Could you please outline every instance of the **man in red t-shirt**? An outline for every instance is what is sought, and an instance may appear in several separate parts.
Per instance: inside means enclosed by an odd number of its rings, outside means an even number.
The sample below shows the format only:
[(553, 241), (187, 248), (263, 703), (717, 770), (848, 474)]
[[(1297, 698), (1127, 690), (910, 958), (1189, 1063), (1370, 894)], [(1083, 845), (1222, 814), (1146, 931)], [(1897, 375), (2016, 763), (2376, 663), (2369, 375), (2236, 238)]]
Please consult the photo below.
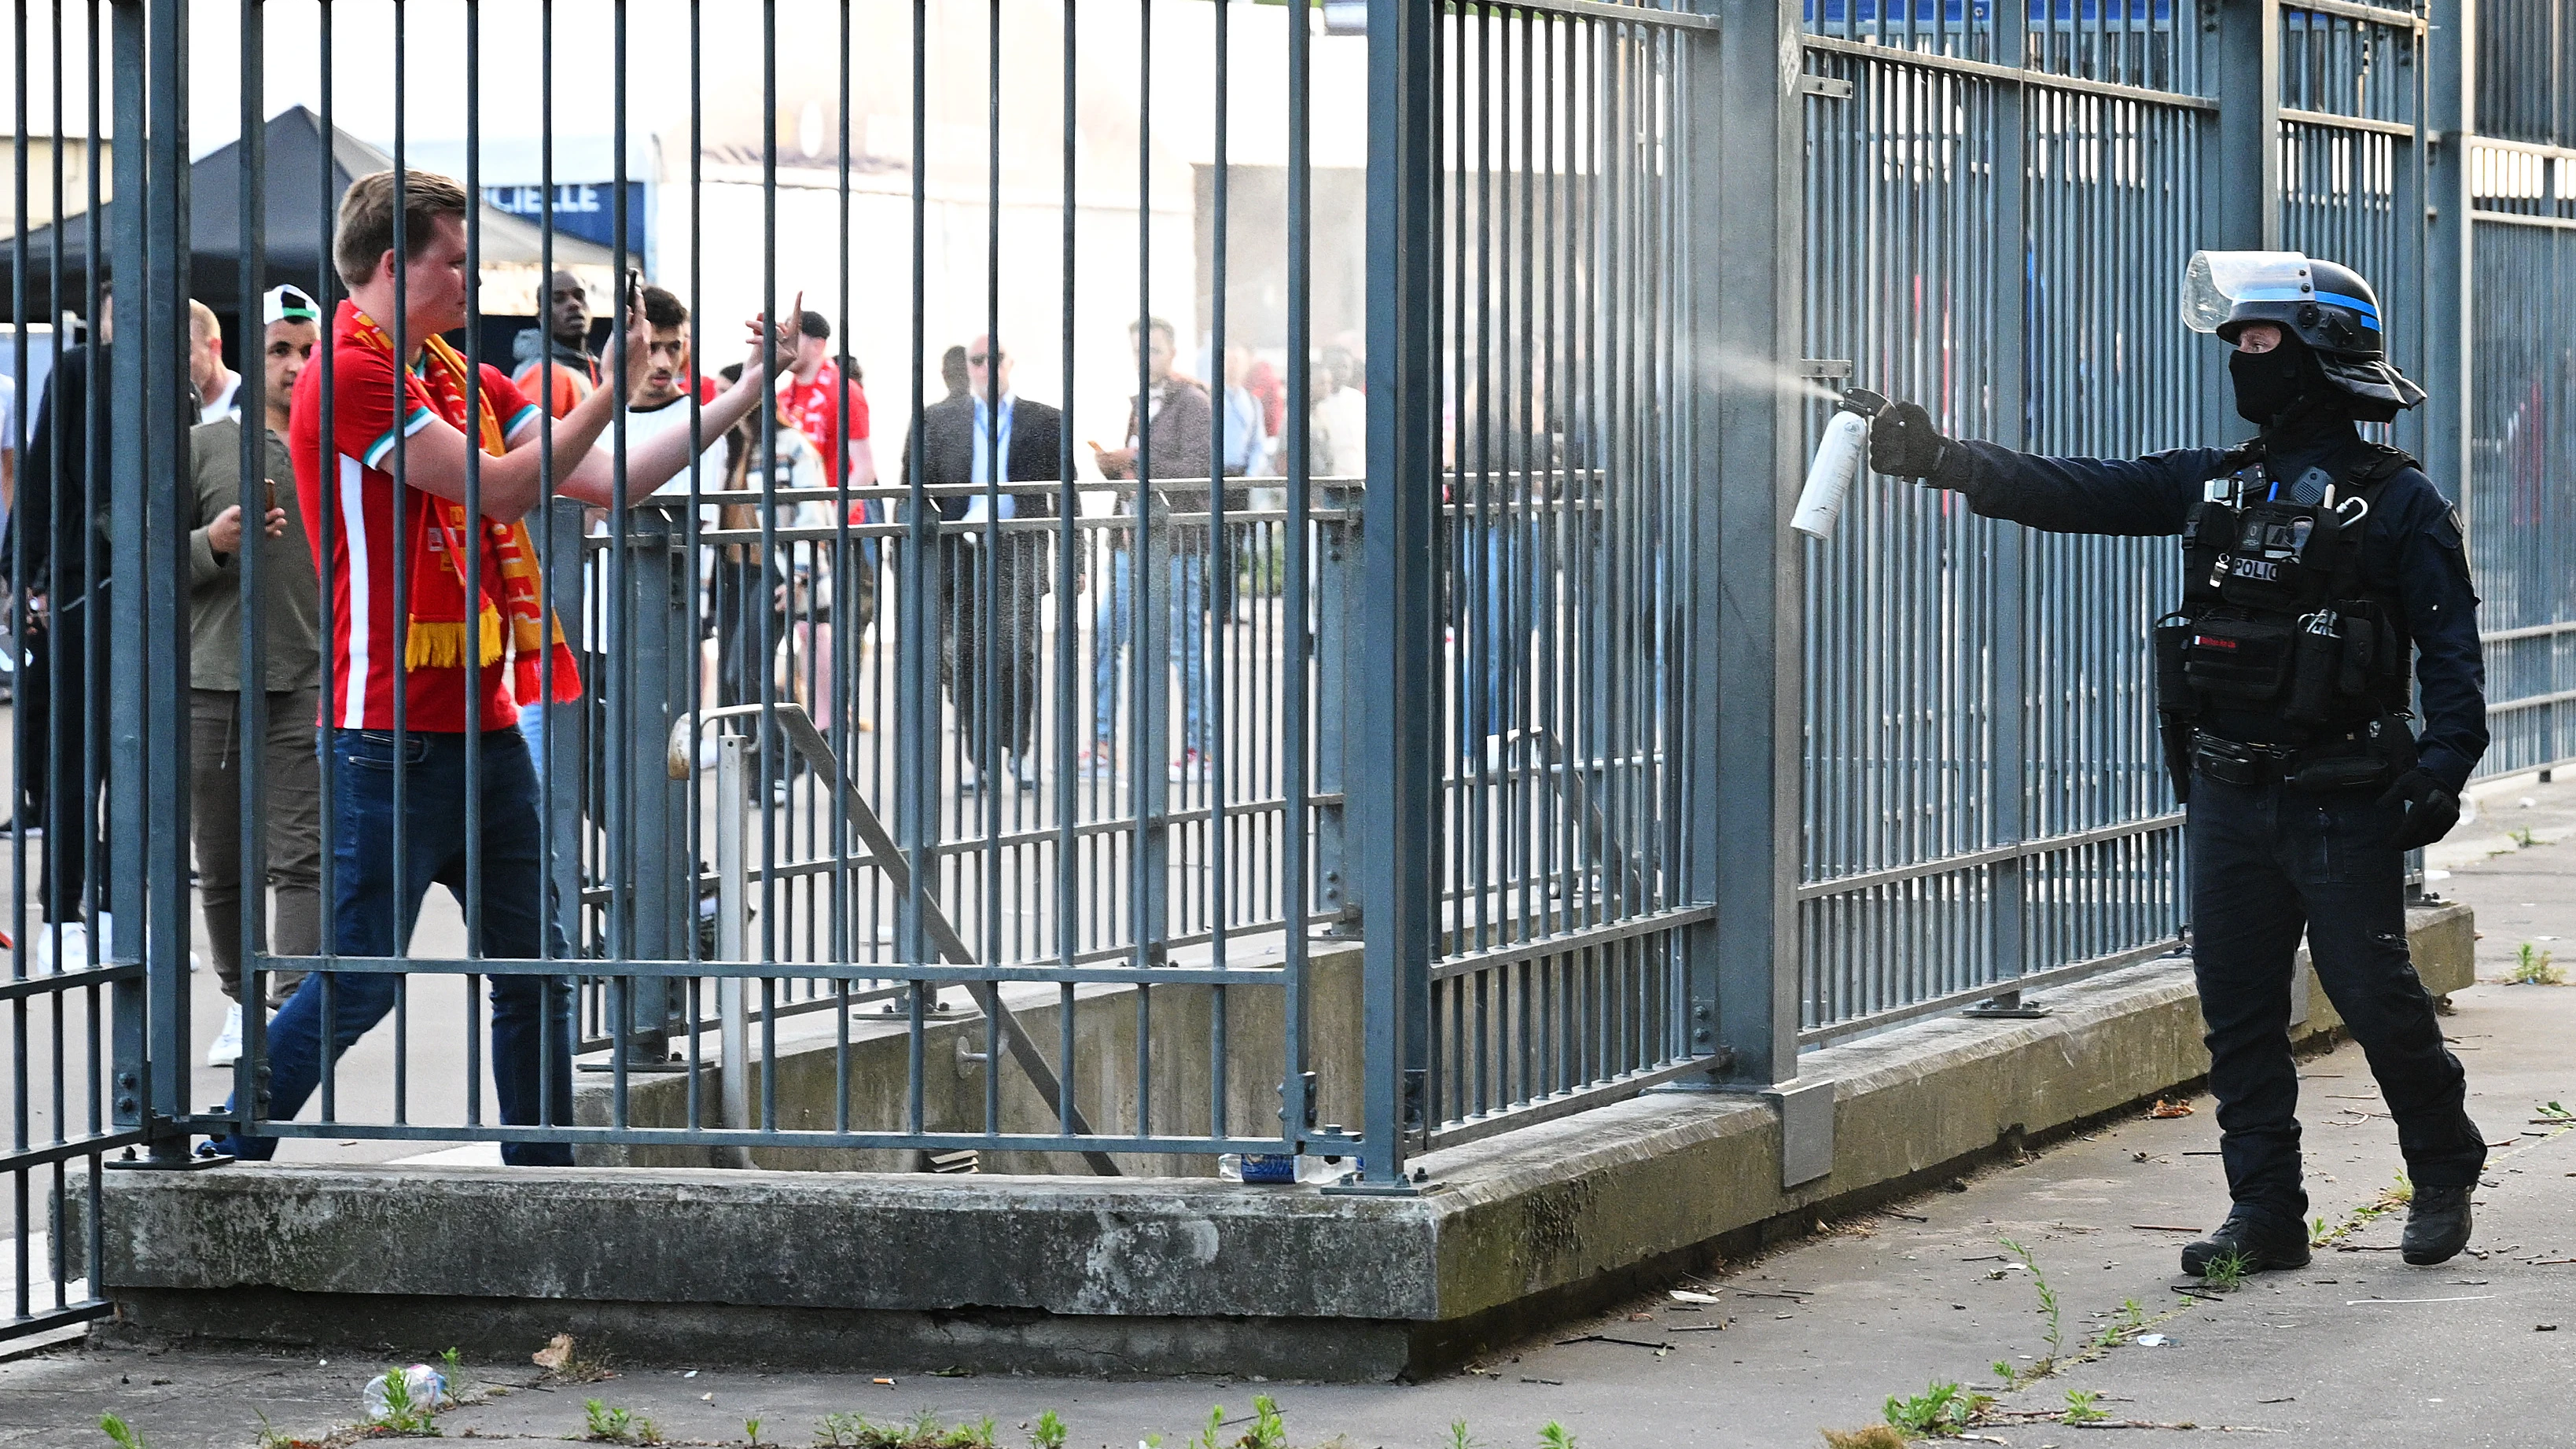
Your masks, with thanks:
[[(464, 189), (446, 178), (414, 170), (401, 181), (406, 224), (398, 249), (394, 225), (395, 173), (382, 171), (353, 182), (342, 200), (334, 260), (350, 293), (333, 322), (328, 367), (307, 367), (293, 401), (288, 450), (331, 613), (320, 723), (337, 770), (325, 819), (336, 870), (324, 955), (388, 958), (402, 954), (429, 884), (443, 881), (465, 903), (469, 844), (480, 857), (467, 938), (482, 957), (565, 959), (560, 930), (544, 909), (538, 786), (516, 713), (521, 699), (579, 697), (578, 667), (550, 613), (525, 516), (545, 501), (538, 409), (495, 367), (469, 368), (438, 336), (468, 322)], [(571, 981), (558, 975), (491, 974), (492, 1075), (502, 1124), (570, 1126)], [(260, 1119), (293, 1120), (326, 1067), (392, 1009), (399, 977), (371, 971), (311, 974), (269, 1026), (270, 1085)], [(620, 390), (607, 385), (580, 400), (551, 427), (554, 491), (601, 508), (620, 507), (609, 450), (594, 447), (613, 417)], [(688, 433), (665, 431), (628, 449), (626, 495), (641, 500), (688, 461)], [(703, 408), (704, 430), (721, 435), (767, 394), (769, 348), (756, 346), (743, 381)], [(628, 391), (642, 384), (652, 356), (639, 298), (626, 298)], [(567, 1143), (505, 1143), (502, 1158), (513, 1165), (570, 1165)], [(251, 1159), (274, 1155), (274, 1136), (236, 1137), (215, 1147)], [(468, 458), (479, 451), (479, 518), (467, 516)], [(468, 731), (480, 736), (477, 769), (466, 770)], [(467, 836), (468, 800), (479, 802), (479, 838)], [(396, 773), (407, 785), (402, 813), (394, 809)], [(327, 384), (332, 436), (321, 430)]]
[[(865, 487), (875, 480), (869, 425), (869, 411), (864, 389), (855, 376), (847, 376), (830, 355), (831, 325), (820, 312), (801, 311), (797, 349), (787, 376), (780, 382), (780, 404), (787, 418), (813, 444), (826, 463), (826, 476), (843, 480), (848, 486)], [(842, 418), (847, 413), (848, 453), (841, 453)]]

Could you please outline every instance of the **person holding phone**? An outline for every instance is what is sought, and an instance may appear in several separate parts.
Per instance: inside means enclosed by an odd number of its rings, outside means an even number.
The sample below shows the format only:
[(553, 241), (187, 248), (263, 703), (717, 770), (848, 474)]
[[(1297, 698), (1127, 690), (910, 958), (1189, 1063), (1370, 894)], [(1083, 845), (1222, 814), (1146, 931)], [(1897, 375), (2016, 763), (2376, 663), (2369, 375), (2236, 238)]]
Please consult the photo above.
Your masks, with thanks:
[[(311, 955), (319, 945), (319, 771), (312, 730), (319, 690), (318, 591), (311, 547), (292, 487), (280, 490), (275, 480), (293, 477), (285, 440), (294, 390), (319, 338), (319, 310), (305, 293), (282, 285), (263, 296), (264, 479), (254, 491), (265, 499), (258, 527), (246, 526), (241, 505), (242, 414), (236, 409), (191, 430), (189, 487), (181, 497), (182, 525), (188, 530), (191, 705), (191, 819), (208, 943), (223, 993), (232, 1001), (225, 1026), (207, 1053), (208, 1065), (230, 1065), (241, 1051), (242, 759), (248, 724), (243, 712), (241, 558), (248, 547), (259, 548), (254, 626), (262, 633), (265, 706), (260, 759), (266, 831), (266, 876), (250, 897), (264, 910), (269, 889), (276, 892), (275, 926), (267, 945), (275, 955)], [(282, 1002), (301, 976), (281, 973), (270, 979), (271, 1004)]]

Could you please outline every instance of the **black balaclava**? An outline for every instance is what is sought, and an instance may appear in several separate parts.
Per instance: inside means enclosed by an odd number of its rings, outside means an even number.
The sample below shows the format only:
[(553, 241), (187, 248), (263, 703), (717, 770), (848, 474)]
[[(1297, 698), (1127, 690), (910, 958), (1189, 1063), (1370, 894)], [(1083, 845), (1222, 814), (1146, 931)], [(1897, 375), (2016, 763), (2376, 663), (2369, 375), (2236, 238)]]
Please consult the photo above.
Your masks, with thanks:
[(2326, 377), (2313, 352), (2298, 339), (2285, 337), (2279, 346), (2265, 352), (2236, 351), (2230, 354), (2229, 367), (2240, 416), (2273, 435), (2311, 431), (2318, 423), (2341, 419), (2344, 415), (2339, 392)]

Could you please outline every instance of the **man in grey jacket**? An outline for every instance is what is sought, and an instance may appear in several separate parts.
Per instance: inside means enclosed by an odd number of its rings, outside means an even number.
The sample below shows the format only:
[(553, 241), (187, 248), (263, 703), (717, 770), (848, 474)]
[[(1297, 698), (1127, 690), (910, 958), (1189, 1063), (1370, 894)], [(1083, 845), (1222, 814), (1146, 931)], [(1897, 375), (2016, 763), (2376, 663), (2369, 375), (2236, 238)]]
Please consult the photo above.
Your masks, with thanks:
[[(259, 547), (254, 623), (262, 632), (265, 705), (259, 807), (266, 840), (266, 882), (249, 893), (256, 908), (265, 909), (267, 887), (276, 891), (275, 924), (267, 944), (274, 955), (310, 955), (319, 949), (319, 772), (315, 733), (319, 691), (318, 588), (285, 442), (295, 384), (318, 339), (318, 309), (301, 291), (281, 286), (263, 297), (265, 476), (251, 494), (265, 499), (265, 520), (250, 544)], [(242, 418), (238, 412), (191, 431), (190, 486), (182, 498), (183, 524), (189, 529), (192, 717), (190, 751), (193, 832), (202, 908), (222, 990), (235, 1003), (206, 1060), (226, 1066), (239, 1057), (242, 1028), (243, 803), (241, 765), (244, 728), (241, 562), (247, 535), (241, 507)], [(269, 1000), (282, 1002), (302, 975), (282, 973), (270, 978)]]

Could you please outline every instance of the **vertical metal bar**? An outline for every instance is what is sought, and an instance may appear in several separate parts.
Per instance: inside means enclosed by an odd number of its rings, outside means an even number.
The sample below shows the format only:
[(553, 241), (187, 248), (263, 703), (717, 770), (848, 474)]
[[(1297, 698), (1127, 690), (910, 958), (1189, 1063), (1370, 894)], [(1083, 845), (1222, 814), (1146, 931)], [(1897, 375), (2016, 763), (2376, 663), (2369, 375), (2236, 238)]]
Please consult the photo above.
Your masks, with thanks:
[(1312, 567), (1311, 373), (1314, 366), (1311, 309), (1312, 186), (1309, 90), (1311, 83), (1311, 0), (1288, 0), (1287, 345), (1286, 406), (1282, 432), (1286, 485), (1285, 574), (1283, 582), (1283, 772), (1282, 899), (1285, 906), (1282, 1117), (1291, 1152), (1302, 1150), (1313, 1107), (1307, 1080), (1310, 945), (1307, 918), (1316, 901), (1308, 841), (1322, 836), (1322, 821), (1310, 822), (1309, 769), (1313, 707), (1310, 692), (1309, 572)]
[[(323, 201), (315, 297), (324, 306), (316, 359), (319, 380), (315, 395), (319, 438), (335, 439), (337, 308), (329, 304), (340, 295), (335, 264), (336, 230), (337, 152), (328, 144), (321, 149), (317, 194)], [(326, 958), (339, 953), (336, 844), (337, 762), (330, 740), (344, 716), (338, 704), (340, 664), (335, 646), (327, 642), (320, 652), (322, 709), (328, 723), (317, 742), (325, 843), (319, 854), (319, 884), (322, 907), (321, 951)], [(324, 138), (336, 135), (333, 73), (335, 12), (331, 0), (318, 3), (317, 127)], [(344, 543), (338, 536), (342, 510), (328, 498), (326, 486), (316, 547), (322, 573), (332, 568)], [(317, 638), (329, 642), (337, 639), (334, 590), (320, 588), (317, 599)], [(335, 997), (333, 972), (318, 972), (322, 1040), (332, 1040)], [(331, 1118), (336, 1108), (336, 1075), (327, 1071), (322, 1077), (322, 1117)], [(264, 1115), (264, 1104), (256, 1093), (239, 1099), (244, 1126)], [(345, 682), (348, 688), (363, 691), (363, 680)]]
[(241, 1007), (245, 1047), (264, 1033), (265, 973), (256, 968), (266, 945), (267, 887), (264, 792), (267, 728), (266, 621), (260, 605), (264, 553), (267, 413), (264, 312), (253, 303), (261, 294), (266, 262), (265, 202), (266, 160), (264, 102), (264, 0), (243, 0), (240, 5), (239, 276), (240, 379), (237, 395), (240, 429), (238, 505), (245, 523), (245, 542), (239, 554), (240, 681), (237, 818), (238, 914), (236, 1003)]
[[(2477, 128), (2479, 0), (2432, 0), (2425, 106), (2416, 137), (2425, 154), (2423, 383), (2430, 397), (2423, 410), (2421, 454), (2429, 477), (2463, 497), (2472, 477), (2475, 380), (2472, 367), (2477, 339), (2474, 323), (2476, 261), (2472, 140)], [(2478, 509), (2466, 510), (2474, 523)]]
[[(24, 466), (28, 460), (26, 416), (40, 404), (29, 378), (27, 285), (29, 254), (26, 225), (20, 224), (11, 239), (11, 376), (20, 394), (1, 444)], [(22, 998), (10, 1004), (11, 1151), (23, 1153), (30, 1147), (31, 1102), (28, 1037), (29, 1003)], [(8, 529), (10, 548), (5, 635), (15, 686), (24, 689), (30, 676), (23, 671), (28, 613), (26, 526)], [(51, 255), (51, 313), (58, 318), (65, 312), (60, 294), (62, 214), (62, 33), (60, 0), (53, 9), (54, 183), (49, 200), (55, 218)], [(13, 701), (9, 778), (12, 804), (9, 827), (12, 880), (26, 880), (25, 810), (17, 806), (30, 798), (26, 778), (29, 755), (26, 721)], [(23, 1169), (9, 1173), (16, 1223), (11, 1301), (14, 1316), (22, 1320), (32, 1315), (27, 1177)], [(27, 0), (13, 5), (14, 72), (13, 115), (16, 136), (28, 137), (29, 53)], [(28, 893), (23, 887), (11, 893), (9, 980), (24, 982), (36, 953), (26, 930)], [(30, 216), (29, 149), (23, 141), (13, 149), (13, 216)], [(62, 1104), (61, 997), (55, 1001), (55, 1119), (58, 1137), (69, 1135)], [(61, 470), (50, 467), (48, 477), (59, 480)], [(95, 31), (88, 44), (95, 54)], [(96, 1217), (94, 1199), (88, 1215)]]
[[(1987, 122), (1993, 148), (1991, 224), (1984, 232), (1995, 250), (1988, 281), (1993, 290), (1991, 365), (1983, 371), (1993, 412), (1988, 424), (2015, 447), (2037, 447), (2025, 425), (2024, 281), (2027, 263), (2024, 187), (2028, 169), (2024, 86), (2002, 83), (1991, 87)], [(1992, 755), (1986, 773), (1988, 833), (1983, 845), (2017, 844), (2025, 835), (2026, 766), (2032, 711), (2025, 706), (2025, 668), (2029, 648), (2024, 601), (2025, 529), (2001, 523), (1990, 537), (1993, 613), (1990, 624)], [(1992, 869), (1989, 898), (1997, 980), (2016, 980), (2028, 970), (2024, 861), (2000, 861)], [(1997, 7), (1993, 20), (1999, 53), (2017, 63), (2022, 54), (2026, 9), (2019, 3)], [(1991, 1004), (2002, 1007), (2020, 1006), (2018, 991), (2009, 991)]]
[(2280, 138), (2280, 0), (2221, 0), (2219, 34), (2217, 156), (2211, 174), (2237, 178), (2234, 183), (2209, 189), (2216, 208), (2213, 246), (2270, 250), (2281, 246), (2282, 148)]
[[(1795, 1078), (1801, 919), (1795, 894), (1800, 858), (1804, 554), (1786, 527), (1797, 487), (1801, 401), (1765, 378), (1721, 391), (1715, 401), (1721, 444), (1717, 467), (1736, 484), (1720, 493), (1710, 561), (1721, 578), (1772, 581), (1772, 586), (1723, 590), (1712, 624), (1718, 672), (1712, 822), (1736, 863), (1716, 880), (1718, 1041), (1729, 1058), (1724, 1076), (1762, 1086)], [(1719, 0), (1729, 43), (1721, 48), (1722, 209), (1702, 235), (1714, 256), (1732, 258), (1772, 284), (1739, 289), (1710, 322), (1716, 355), (1753, 359), (1767, 371), (1797, 362), (1802, 308), (1800, 268), (1784, 263), (1802, 247), (1804, 129), (1797, 0)]]
[(119, 573), (130, 583), (112, 590), (117, 658), (143, 658), (141, 674), (115, 669), (109, 687), (116, 768), (109, 781), (111, 909), (126, 927), (105, 950), (109, 960), (142, 959), (148, 964), (151, 1000), (149, 1113), (157, 1131), (149, 1151), (156, 1161), (184, 1160), (189, 1149), (184, 1135), (158, 1132), (160, 1121), (186, 1113), (190, 1035), (186, 698), (189, 658), (184, 616), (186, 549), (175, 489), (152, 482), (182, 476), (191, 416), (180, 405), (194, 392), (187, 368), (189, 267), (188, 20), (186, 0), (152, 0), (149, 22), (147, 172), (153, 191), (134, 193), (144, 209), (143, 308), (128, 312), (129, 328), (139, 319), (142, 364), (139, 448), (120, 449), (112, 494), (115, 515), (131, 522), (119, 530)]
[[(719, 738), (716, 789), (716, 871), (718, 879), (718, 956), (728, 963), (750, 960), (747, 925), (749, 853), (745, 836), (749, 825), (750, 766), (746, 756), (749, 744), (760, 737), (729, 733)], [(748, 979), (737, 974), (719, 977), (717, 987), (721, 1039), (719, 1064), (721, 1125), (728, 1130), (742, 1130), (750, 1125), (748, 1087), (751, 1057), (745, 998)], [(749, 1166), (747, 1151), (732, 1165)]]
[[(897, 673), (897, 828), (908, 874), (897, 912), (898, 960), (916, 964), (931, 960), (922, 906), (937, 862), (929, 847), (936, 834), (938, 701), (932, 688), (934, 609), (931, 586), (938, 523), (924, 484), (919, 449), (907, 449), (905, 518), (910, 527), (903, 546), (900, 664)], [(928, 0), (913, 0), (911, 313), (912, 317), (910, 437), (921, 437), (926, 406), (922, 361), (926, 345), (927, 97)], [(908, 1048), (908, 1127), (921, 1132), (925, 1113), (924, 1015), (928, 993), (916, 978), (906, 997)]]
[(1434, 296), (1428, 271), (1431, 236), (1425, 214), (1440, 179), (1432, 146), (1435, 96), (1428, 80), (1431, 55), (1439, 44), (1440, 8), (1434, 0), (1370, 0), (1367, 38), (1369, 89), (1367, 324), (1368, 487), (1364, 502), (1365, 654), (1385, 672), (1364, 696), (1357, 776), (1362, 908), (1367, 922), (1364, 952), (1366, 1186), (1400, 1188), (1411, 1136), (1423, 1126), (1422, 1066), (1428, 1054), (1429, 965), (1436, 948), (1437, 867), (1428, 832), (1437, 770), (1434, 735), (1436, 591), (1429, 560), (1439, 520), (1437, 419), (1430, 406)]
[[(1230, 399), (1226, 380), (1229, 180), (1227, 118), (1229, 75), (1229, 0), (1215, 0), (1211, 336), (1208, 372), (1212, 397), (1208, 463), (1210, 484), (1201, 589), (1205, 608), (1191, 613), (1185, 626), (1196, 632), (1206, 626), (1204, 722), (1199, 763), (1207, 782), (1208, 915), (1213, 965), (1226, 966), (1230, 909), (1227, 873), (1226, 768), (1229, 762), (1226, 702), (1228, 628), (1217, 610), (1233, 597), (1233, 581), (1224, 563), (1228, 556), (1225, 465)], [(1228, 990), (1221, 984), (1210, 988), (1210, 1135), (1227, 1136)]]
[[(480, 280), (482, 214), (480, 95), (480, 0), (466, 0), (466, 176), (467, 308), (466, 347), (468, 402), (465, 483), (465, 597), (468, 620), (474, 620), (480, 607), (485, 530), (482, 503), (482, 457), (480, 421), (489, 406), (482, 385)], [(482, 847), (482, 667), (477, 629), (469, 626), (467, 643), (458, 657), (467, 715), (464, 724), (466, 862), (465, 955), (472, 960), (489, 951), (483, 932)], [(465, 1084), (469, 1124), (482, 1120), (481, 976), (469, 974), (463, 978)]]
[[(539, 849), (546, 868), (539, 888), (544, 921), (564, 921), (567, 950), (580, 955), (580, 822), (583, 794), (574, 758), (559, 738), (555, 649), (546, 648), (539, 657), (540, 693), (546, 703), (540, 719), (540, 753), (545, 761), (545, 807), (539, 814)], [(571, 578), (586, 617), (593, 608), (579, 535), (567, 541), (559, 537), (550, 374), (542, 369), (537, 376), (549, 382), (538, 412), (539, 517), (537, 539), (545, 564), (539, 584), (541, 615), (551, 623), (559, 619), (558, 580)], [(554, 268), (553, 81), (553, 2), (543, 0), (539, 15), (540, 181), (545, 202), (538, 216), (541, 288), (550, 296)], [(542, 1031), (538, 1049), (539, 1082), (551, 1081), (559, 1033)], [(580, 753), (585, 764), (591, 747), (587, 705), (574, 712)], [(553, 1125), (552, 1092), (539, 1092), (538, 1124)], [(551, 1012), (558, 987), (551, 976), (540, 994), (541, 1009)], [(539, 954), (552, 958), (553, 936), (540, 925)], [(580, 987), (566, 982), (567, 1011), (578, 1010)], [(572, 821), (572, 849), (558, 839), (559, 821)], [(549, 330), (544, 356), (551, 367), (551, 312), (539, 324)], [(585, 681), (595, 690), (602, 681)]]

